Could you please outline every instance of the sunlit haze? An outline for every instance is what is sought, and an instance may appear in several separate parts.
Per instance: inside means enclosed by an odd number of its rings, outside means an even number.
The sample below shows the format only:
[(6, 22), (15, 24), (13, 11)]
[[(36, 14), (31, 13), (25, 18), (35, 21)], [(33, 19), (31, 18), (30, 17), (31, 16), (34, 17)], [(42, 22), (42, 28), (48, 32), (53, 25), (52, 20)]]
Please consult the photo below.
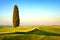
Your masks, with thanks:
[(13, 9), (15, 4), (18, 6), (19, 10), (20, 21), (20, 25), (60, 25), (60, 1), (58, 0), (0, 0), (0, 25), (12, 25), (12, 21)]

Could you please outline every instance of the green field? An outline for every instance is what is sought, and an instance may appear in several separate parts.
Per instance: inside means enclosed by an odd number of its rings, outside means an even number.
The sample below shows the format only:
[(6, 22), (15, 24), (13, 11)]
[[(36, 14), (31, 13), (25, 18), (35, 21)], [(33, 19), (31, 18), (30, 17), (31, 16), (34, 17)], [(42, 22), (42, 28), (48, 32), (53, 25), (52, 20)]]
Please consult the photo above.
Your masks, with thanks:
[(12, 27), (5, 26), (7, 27), (3, 26), (5, 27), (0, 27), (0, 40), (60, 40), (60, 26), (21, 26), (16, 28)]

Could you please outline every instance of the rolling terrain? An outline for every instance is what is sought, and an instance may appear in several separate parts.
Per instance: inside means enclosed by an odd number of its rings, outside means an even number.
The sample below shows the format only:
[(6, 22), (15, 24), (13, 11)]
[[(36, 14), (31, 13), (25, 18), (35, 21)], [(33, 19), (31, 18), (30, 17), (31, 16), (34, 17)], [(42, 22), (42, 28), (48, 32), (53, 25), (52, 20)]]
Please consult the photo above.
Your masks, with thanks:
[(0, 27), (0, 40), (60, 40), (60, 26), (21, 26), (16, 28), (10, 27)]

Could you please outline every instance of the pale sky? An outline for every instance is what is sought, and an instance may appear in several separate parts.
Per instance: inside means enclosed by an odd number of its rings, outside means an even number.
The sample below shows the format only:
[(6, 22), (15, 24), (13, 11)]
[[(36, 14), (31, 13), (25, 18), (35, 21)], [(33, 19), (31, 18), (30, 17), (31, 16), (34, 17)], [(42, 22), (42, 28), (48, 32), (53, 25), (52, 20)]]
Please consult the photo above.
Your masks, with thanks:
[(13, 9), (15, 4), (18, 6), (19, 10), (20, 20), (20, 24), (23, 25), (60, 25), (60, 1), (58, 0), (0, 0), (0, 25), (12, 25), (12, 21)]

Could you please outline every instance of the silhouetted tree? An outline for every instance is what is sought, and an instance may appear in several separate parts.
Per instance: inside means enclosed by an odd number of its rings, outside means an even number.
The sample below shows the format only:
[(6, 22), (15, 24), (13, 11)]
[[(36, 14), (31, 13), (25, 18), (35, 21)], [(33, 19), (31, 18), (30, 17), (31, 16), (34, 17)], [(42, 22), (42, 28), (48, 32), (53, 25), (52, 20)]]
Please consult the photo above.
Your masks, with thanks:
[(17, 5), (14, 6), (13, 17), (13, 25), (15, 28), (19, 26), (20, 22), (19, 24), (20, 21), (19, 16), (19, 11)]

